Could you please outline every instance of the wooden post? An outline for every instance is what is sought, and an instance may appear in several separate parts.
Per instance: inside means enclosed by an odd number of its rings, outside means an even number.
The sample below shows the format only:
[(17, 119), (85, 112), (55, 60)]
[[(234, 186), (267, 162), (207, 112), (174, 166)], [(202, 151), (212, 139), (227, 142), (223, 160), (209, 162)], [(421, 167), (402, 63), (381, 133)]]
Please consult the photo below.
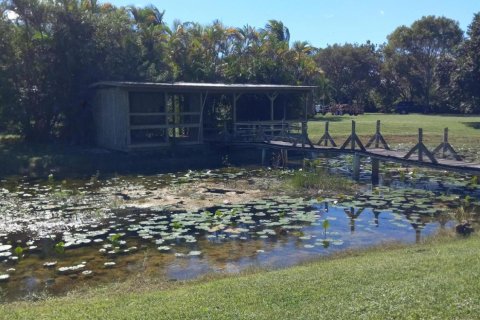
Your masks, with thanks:
[[(418, 135), (418, 143), (422, 145), (423, 145), (423, 129), (421, 128), (419, 128)], [(419, 148), (418, 151), (418, 159), (419, 161), (423, 161), (423, 148)]]
[(282, 165), (284, 168), (288, 166), (288, 149), (283, 149), (281, 150), (282, 158)]
[(371, 161), (372, 170), (371, 175), (371, 181), (372, 185), (378, 185), (379, 183), (379, 169), (380, 163), (379, 159), (375, 158), (372, 158)]
[(375, 148), (379, 148), (380, 147), (380, 143), (382, 143), (384, 149), (389, 150), (390, 150), (390, 148), (383, 137), (380, 131), (381, 123), (380, 125), (380, 120), (377, 120), (376, 127), (376, 132), (371, 138), (365, 146), (367, 148), (371, 146), (374, 141), (375, 143)]
[(170, 113), (168, 107), (169, 97), (167, 92), (166, 91), (164, 95), (165, 111), (165, 124), (166, 128), (165, 137), (165, 141), (168, 145), (170, 143), (169, 132), (170, 128), (169, 127), (169, 119)]
[(432, 152), (434, 154), (438, 153), (441, 149), (442, 153), (441, 158), (446, 158), (448, 151), (455, 159), (455, 160), (459, 161), (463, 160), (461, 156), (458, 155), (458, 154), (448, 141), (448, 128), (444, 128), (444, 135), (442, 143), (435, 148)]
[[(308, 128), (307, 123), (306, 121), (302, 121), (301, 126), (301, 135), (300, 140), (301, 138), (301, 144), (302, 148), (305, 148), (305, 145), (308, 144), (310, 148), (314, 149), (314, 147), (308, 136)], [(293, 147), (295, 147), (298, 143), (299, 142), (297, 139), (295, 142), (294, 140)]]
[(356, 125), (354, 120), (352, 120), (352, 132), (351, 134), (340, 148), (341, 149), (345, 149), (349, 143), (350, 145), (350, 149), (352, 150), (356, 150), (356, 144), (358, 144), (358, 146), (361, 151), (366, 151), (366, 150), (356, 133)]
[(318, 142), (316, 143), (319, 145), (328, 146), (328, 142), (330, 142), (333, 147), (335, 147), (337, 146), (333, 139), (329, 133), (329, 123), (328, 120), (325, 124), (325, 132)]
[[(356, 135), (356, 122), (354, 121), (352, 121), (352, 135)], [(355, 141), (356, 143), (355, 139), (351, 139), (351, 150), (355, 150)]]
[(243, 94), (239, 93), (234, 93), (233, 96), (233, 134), (236, 139), (237, 135), (237, 102), (241, 96)]
[(354, 154), (352, 171), (353, 179), (356, 181), (358, 181), (360, 177), (360, 155), (357, 153)]
[(418, 134), (418, 142), (404, 157), (404, 159), (409, 159), (412, 154), (413, 156), (413, 153), (418, 152), (418, 159), (419, 161), (423, 161), (423, 155), (427, 156), (432, 163), (438, 163), (434, 156), (426, 147), (423, 143), (423, 129), (419, 127)]

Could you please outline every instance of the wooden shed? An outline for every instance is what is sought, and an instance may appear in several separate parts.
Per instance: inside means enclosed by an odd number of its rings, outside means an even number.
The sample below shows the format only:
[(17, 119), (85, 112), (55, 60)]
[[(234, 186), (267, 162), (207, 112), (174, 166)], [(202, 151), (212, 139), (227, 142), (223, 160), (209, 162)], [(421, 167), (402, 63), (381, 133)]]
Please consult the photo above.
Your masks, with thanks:
[(243, 138), (260, 127), (270, 129), (281, 127), (306, 120), (308, 112), (312, 109), (312, 94), (315, 87), (305, 86), (238, 84), (188, 83), (98, 82), (91, 86), (95, 91), (93, 107), (97, 145), (110, 149), (126, 151), (184, 145), (201, 144), (212, 141), (226, 141)]

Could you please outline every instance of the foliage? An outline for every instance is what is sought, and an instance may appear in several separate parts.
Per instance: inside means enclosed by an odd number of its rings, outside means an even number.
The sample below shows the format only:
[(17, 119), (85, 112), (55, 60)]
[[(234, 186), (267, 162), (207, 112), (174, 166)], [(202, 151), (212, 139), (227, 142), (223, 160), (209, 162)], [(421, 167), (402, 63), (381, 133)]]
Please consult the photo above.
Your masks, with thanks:
[(320, 68), (324, 71), (328, 78), (329, 84), (328, 91), (324, 93), (328, 98), (324, 100), (324, 103), (332, 102), (352, 104), (353, 103), (359, 103), (366, 106), (373, 105), (372, 94), (380, 83), (380, 73), (381, 57), (379, 52), (373, 44), (368, 43), (360, 45), (355, 44), (335, 45), (319, 50), (316, 56), (317, 62)]
[(165, 12), (153, 6), (139, 7), (135, 6), (119, 7), (91, 0), (44, 1), (40, 0), (1, 0), (0, 5), (0, 131), (21, 134), (29, 141), (35, 140), (48, 141), (60, 139), (79, 144), (91, 143), (92, 135), (91, 105), (93, 98), (89, 85), (101, 80), (156, 81), (180, 81), (246, 83), (300, 84), (318, 86), (314, 96), (317, 103), (359, 103), (369, 110), (389, 110), (398, 101), (411, 100), (425, 107), (425, 111), (479, 112), (480, 90), (480, 17), (477, 12), (467, 32), (466, 40), (456, 21), (443, 17), (427, 16), (415, 21), (410, 27), (402, 26), (393, 31), (386, 45), (378, 46), (371, 43), (335, 45), (322, 49), (316, 48), (306, 41), (290, 42), (290, 31), (283, 21), (270, 19), (263, 28), (226, 26), (218, 20), (206, 25), (194, 22), (183, 22), (176, 20), (170, 27), (164, 22)]
[(345, 178), (334, 175), (322, 170), (310, 172), (311, 171), (295, 171), (289, 179), (290, 185), (295, 189), (301, 191), (312, 191), (316, 192), (320, 191), (332, 193), (333, 192), (345, 192), (352, 191), (353, 185), (351, 181)]
[(456, 50), (463, 40), (463, 33), (456, 21), (444, 17), (426, 16), (416, 21), (409, 27), (401, 26), (388, 36), (388, 44), (384, 47), (385, 61), (385, 75), (392, 83), (397, 89), (404, 100), (414, 100), (424, 106), (424, 111), (429, 112), (432, 103), (439, 105), (443, 102), (437, 99), (441, 88), (446, 86), (450, 81), (442, 81), (440, 74), (443, 70), (443, 77), (449, 77), (445, 69), (447, 64), (455, 58)]
[(64, 254), (65, 252), (65, 243), (63, 242), (59, 242), (57, 243), (56, 243), (54, 247), (54, 251), (58, 254)]
[(20, 258), (21, 257), (22, 257), (24, 250), (21, 246), (17, 246), (14, 250), (15, 255)]
[(120, 245), (121, 234), (114, 234), (110, 236), (109, 235), (108, 241), (115, 247), (121, 246)]

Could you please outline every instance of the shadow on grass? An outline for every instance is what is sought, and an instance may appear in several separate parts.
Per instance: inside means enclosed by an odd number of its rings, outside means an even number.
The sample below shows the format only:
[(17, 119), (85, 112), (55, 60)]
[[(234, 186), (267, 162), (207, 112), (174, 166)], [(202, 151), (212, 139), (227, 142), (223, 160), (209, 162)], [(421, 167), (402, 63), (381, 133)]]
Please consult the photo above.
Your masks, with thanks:
[(463, 122), (461, 123), (468, 127), (475, 129), (480, 129), (480, 122)]
[(334, 122), (339, 122), (346, 121), (350, 120), (350, 118), (341, 116), (328, 116), (330, 115), (322, 116), (318, 115), (311, 119), (309, 119), (309, 121), (316, 122), (327, 122), (325, 121)]

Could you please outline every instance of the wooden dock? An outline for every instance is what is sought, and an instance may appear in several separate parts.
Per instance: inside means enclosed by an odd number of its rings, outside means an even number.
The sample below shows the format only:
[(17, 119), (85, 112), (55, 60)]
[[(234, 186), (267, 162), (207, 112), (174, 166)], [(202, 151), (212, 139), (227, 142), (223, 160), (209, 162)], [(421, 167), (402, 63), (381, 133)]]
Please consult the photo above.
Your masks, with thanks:
[(279, 134), (270, 135), (254, 133), (255, 139), (248, 141), (233, 140), (228, 144), (233, 146), (256, 147), (262, 149), (262, 159), (265, 158), (265, 149), (275, 149), (280, 151), (285, 154), (289, 151), (293, 151), (318, 154), (351, 154), (355, 156), (353, 169), (354, 175), (358, 173), (359, 161), (359, 157), (370, 157), (372, 161), (372, 175), (378, 175), (378, 161), (388, 161), (413, 166), (425, 167), (438, 170), (452, 171), (480, 175), (480, 163), (472, 163), (464, 161), (462, 158), (448, 142), (448, 129), (445, 127), (443, 140), (434, 150), (430, 151), (423, 143), (423, 130), (419, 129), (418, 136), (418, 140), (415, 146), (407, 152), (392, 150), (383, 137), (380, 131), (380, 121), (377, 121), (376, 132), (365, 146), (357, 135), (355, 129), (355, 121), (352, 121), (352, 130), (351, 134), (341, 146), (337, 145), (329, 133), (329, 125), (326, 121), (324, 136), (316, 143), (312, 143), (308, 137), (307, 132), (306, 123), (302, 123), (302, 128), (300, 133), (291, 134), (287, 129)]

